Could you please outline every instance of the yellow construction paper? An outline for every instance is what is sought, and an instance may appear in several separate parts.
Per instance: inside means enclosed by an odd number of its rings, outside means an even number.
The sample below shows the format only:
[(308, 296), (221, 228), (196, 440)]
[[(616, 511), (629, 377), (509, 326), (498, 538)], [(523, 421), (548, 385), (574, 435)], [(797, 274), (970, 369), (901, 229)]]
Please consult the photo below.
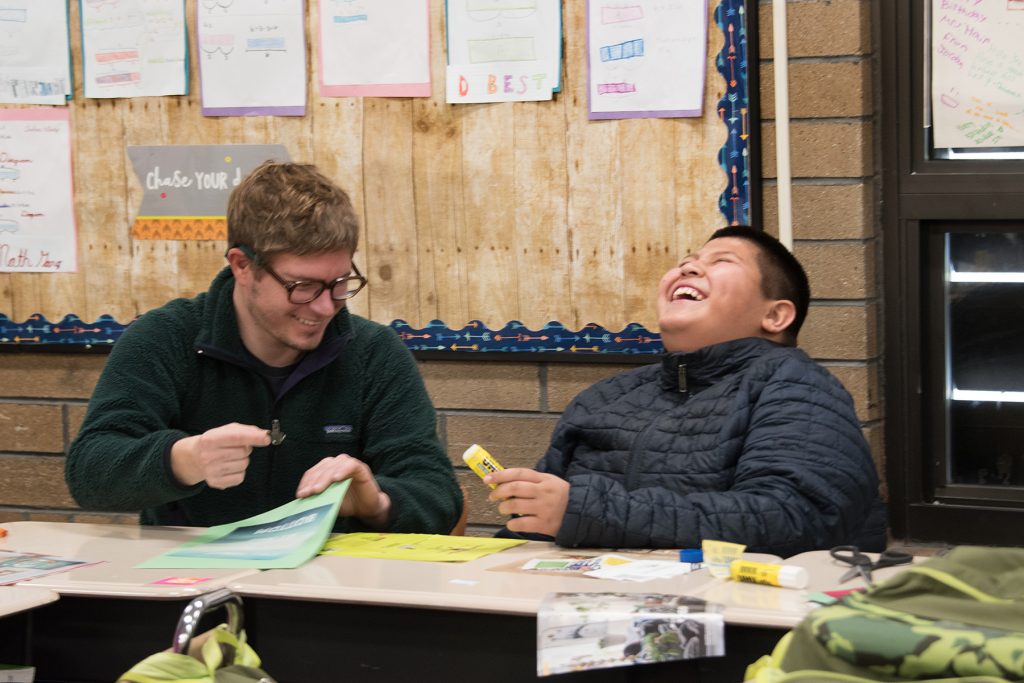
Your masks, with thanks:
[(320, 554), (335, 556), (441, 562), (464, 562), (483, 557), (522, 544), (525, 540), (422, 534), (362, 532), (334, 535), (325, 544)]

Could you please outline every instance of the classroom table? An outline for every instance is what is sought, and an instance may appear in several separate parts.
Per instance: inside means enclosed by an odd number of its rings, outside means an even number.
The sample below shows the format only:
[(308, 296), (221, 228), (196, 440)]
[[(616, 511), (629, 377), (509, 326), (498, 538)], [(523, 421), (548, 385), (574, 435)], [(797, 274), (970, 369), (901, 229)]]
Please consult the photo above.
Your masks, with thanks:
[[(788, 627), (800, 621), (810, 608), (801, 591), (748, 584), (737, 585), (714, 577), (705, 569), (678, 578), (632, 583), (578, 576), (526, 573), (518, 568), (529, 559), (583, 554), (596, 555), (606, 551), (567, 551), (546, 543), (531, 542), (469, 563), (442, 563), (321, 556), (296, 569), (266, 571), (231, 582), (231, 589), (244, 597), (248, 637), (264, 659), (267, 670), (281, 681), (377, 680), (454, 680), (522, 681), (536, 677), (536, 613), (545, 594), (557, 592), (610, 592), (686, 594), (722, 602), (726, 624), (726, 657), (572, 673), (573, 681), (696, 680), (716, 682), (741, 680), (745, 666), (770, 650)], [(638, 556), (654, 559), (678, 559), (676, 551), (652, 551)], [(779, 561), (778, 556), (749, 554), (745, 557), (758, 561)], [(834, 568), (808, 559), (808, 565), (831, 574)], [(825, 586), (834, 581), (824, 576), (816, 585)]]
[(170, 646), (182, 608), (195, 596), (223, 586), (257, 570), (247, 569), (136, 569), (134, 565), (174, 548), (202, 532), (201, 528), (24, 521), (3, 523), (9, 534), (0, 541), (0, 548), (99, 562), (23, 582), (17, 586), (57, 593), (61, 599), (31, 612), (30, 648), (37, 681), (112, 681), (138, 661)]
[(41, 588), (26, 586), (8, 585), (10, 586), (0, 586), (0, 619), (44, 605), (57, 600), (60, 595), (53, 591)]
[[(137, 563), (175, 547), (204, 530), (195, 528), (36, 522), (12, 522), (2, 548), (103, 562), (34, 580), (21, 585), (60, 593), (60, 599), (32, 610), (31, 648), (38, 681), (111, 681), (137, 661), (168, 646), (183, 607), (195, 595), (225, 586), (243, 596), (245, 628), (265, 667), (281, 683), (347, 680), (362, 681), (447, 680), (523, 681), (535, 678), (537, 606), (551, 592), (609, 592), (685, 594), (724, 605), (727, 656), (572, 673), (571, 681), (739, 681), (747, 664), (770, 651), (779, 638), (811, 609), (803, 591), (733, 582), (711, 576), (707, 568), (673, 579), (628, 583), (580, 576), (524, 573), (519, 567), (528, 559), (606, 552), (561, 549), (551, 544), (532, 542), (463, 564), (318, 556), (297, 569), (260, 571), (242, 569), (167, 570), (135, 569)], [(855, 587), (858, 580), (840, 587), (837, 579), (847, 569), (823, 551), (799, 555), (786, 561), (809, 569), (812, 591)], [(642, 551), (631, 556), (654, 559), (678, 557), (673, 551)], [(190, 577), (205, 579), (201, 583), (157, 582)], [(747, 555), (750, 560), (779, 561), (772, 555)], [(876, 578), (885, 579), (901, 568), (878, 571)], [(221, 613), (209, 625), (224, 621)]]
[[(828, 551), (810, 551), (793, 556), (784, 560), (784, 564), (803, 567), (807, 570), (810, 580), (808, 587), (802, 590), (783, 589), (767, 586), (723, 580), (709, 581), (693, 587), (687, 594), (726, 606), (725, 613), (727, 622), (736, 626), (761, 627), (779, 629), (789, 629), (797, 625), (815, 605), (806, 598), (807, 593), (857, 589), (867, 587), (859, 576), (841, 585), (838, 580), (849, 569), (848, 565), (832, 558)], [(878, 569), (873, 572), (873, 580), (877, 583), (904, 571), (906, 567), (897, 566)], [(865, 553), (874, 560), (878, 557), (878, 553)]]
[(29, 636), (31, 629), (31, 620), (28, 614), (32, 610), (57, 600), (59, 596), (56, 592), (41, 588), (12, 585), (0, 586), (0, 663), (9, 664), (21, 664), (27, 662), (30, 657), (29, 646)]

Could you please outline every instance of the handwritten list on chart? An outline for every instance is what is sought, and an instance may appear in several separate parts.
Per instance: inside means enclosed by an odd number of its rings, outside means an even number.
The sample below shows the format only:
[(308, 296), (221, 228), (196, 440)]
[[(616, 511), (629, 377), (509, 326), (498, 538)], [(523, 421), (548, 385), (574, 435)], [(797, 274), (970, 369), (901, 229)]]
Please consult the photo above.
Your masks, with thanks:
[(932, 0), (932, 99), (934, 146), (942, 148), (1013, 147), (1024, 146), (1024, 9), (1024, 0)]
[(0, 108), (0, 272), (75, 272), (77, 268), (77, 248), (73, 206), (69, 114), (67, 109)]

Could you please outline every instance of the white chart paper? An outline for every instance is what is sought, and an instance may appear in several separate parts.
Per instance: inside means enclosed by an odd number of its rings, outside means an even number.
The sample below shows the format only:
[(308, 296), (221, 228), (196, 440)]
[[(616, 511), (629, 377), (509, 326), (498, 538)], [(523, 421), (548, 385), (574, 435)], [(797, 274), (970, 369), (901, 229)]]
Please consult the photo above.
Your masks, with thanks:
[(657, 0), (633, 0), (627, 4), (606, 0), (588, 0), (589, 118), (664, 117), (700, 116), (702, 112), (707, 45), (707, 0), (679, 0), (672, 2)]
[(216, 2), (199, 2), (197, 25), (203, 114), (211, 116), (266, 115), (304, 115), (306, 96), (306, 69), (305, 22), (303, 0), (220, 0)]
[(120, 0), (116, 2), (93, 0), (80, 0), (83, 54), (84, 88), (86, 97), (101, 98), (171, 95), (187, 94), (187, 48), (184, 0)]
[(0, 108), (0, 272), (73, 272), (77, 270), (77, 236), (73, 205), (69, 111), (65, 108)]
[(429, 97), (431, 93), (429, 31), (429, 0), (390, 0), (383, 2), (368, 0), (320, 0), (320, 25), (319, 56), (321, 94), (325, 96), (409, 96)]
[(446, 7), (448, 62), (446, 73), (446, 101), (450, 103), (464, 103), (549, 100), (560, 87), (561, 53), (561, 3), (557, 0), (448, 0)]
[(0, 103), (65, 105), (72, 92), (68, 30), (68, 17), (66, 0), (0, 0)]
[(932, 0), (932, 105), (935, 148), (1024, 147), (1024, 3), (1020, 0)]

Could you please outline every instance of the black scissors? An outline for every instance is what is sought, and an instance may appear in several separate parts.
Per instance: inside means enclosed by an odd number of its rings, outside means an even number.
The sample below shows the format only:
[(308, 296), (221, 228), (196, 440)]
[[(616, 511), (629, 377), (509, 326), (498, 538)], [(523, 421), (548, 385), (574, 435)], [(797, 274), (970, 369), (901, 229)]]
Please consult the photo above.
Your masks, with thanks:
[(880, 554), (877, 561), (872, 561), (869, 556), (861, 552), (857, 546), (847, 545), (834, 547), (829, 551), (831, 556), (835, 559), (846, 564), (850, 565), (850, 569), (842, 575), (839, 583), (843, 583), (859, 575), (864, 579), (869, 586), (874, 586), (872, 575), (873, 570), (886, 567), (908, 564), (913, 561), (913, 556), (906, 552), (895, 550), (886, 550)]

